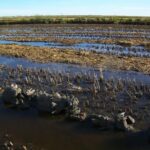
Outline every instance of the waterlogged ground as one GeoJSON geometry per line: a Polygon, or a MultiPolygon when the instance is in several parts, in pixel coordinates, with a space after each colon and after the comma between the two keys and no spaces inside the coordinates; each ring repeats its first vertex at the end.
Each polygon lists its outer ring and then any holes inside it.
{"type": "MultiPolygon", "coordinates": [[[[84,66],[70,64],[60,63],[52,63],[54,62],[48,63],[41,63],[30,61],[26,59],[22,58],[8,57],[4,56],[0,56],[0,64],[6,66],[10,68],[14,68],[15,69],[20,67],[24,69],[31,69],[38,70],[42,69],[46,70],[51,73],[58,73],[74,75],[78,75],[82,74],[86,76],[93,76],[94,74],[98,76],[100,75],[100,73],[99,68],[88,67],[84,66]]],[[[103,70],[103,75],[106,80],[113,78],[114,79],[118,79],[133,80],[136,82],[145,84],[150,85],[150,76],[139,72],[132,71],[128,71],[110,70],[103,70]]]]}
{"type": "Polygon", "coordinates": [[[103,132],[96,128],[91,127],[91,125],[80,122],[69,122],[62,116],[53,117],[49,116],[40,116],[34,108],[27,111],[15,110],[7,109],[0,100],[0,135],[9,134],[16,143],[28,145],[32,149],[37,149],[55,150],[62,149],[97,150],[101,149],[106,150],[112,149],[117,150],[123,149],[142,150],[146,150],[150,149],[150,145],[148,143],[146,131],[150,123],[150,60],[150,30],[149,26],[104,25],[13,25],[9,26],[0,26],[0,93],[2,93],[3,89],[13,83],[17,83],[20,87],[25,89],[32,88],[38,91],[45,91],[49,93],[58,92],[61,94],[74,95],[80,100],[80,106],[82,110],[89,114],[98,114],[107,115],[111,117],[115,115],[119,112],[126,112],[135,118],[136,121],[135,128],[140,131],[132,134],[128,133],[107,131],[103,132]],[[79,87],[81,91],[73,89],[79,87]],[[104,81],[100,80],[102,75],[104,81]],[[102,72],[100,68],[104,68],[102,72]]]}
{"type": "Polygon", "coordinates": [[[81,51],[92,51],[104,54],[110,54],[122,56],[129,56],[150,57],[150,50],[146,49],[145,48],[141,46],[137,46],[125,47],[113,44],[105,44],[87,43],[83,43],[68,45],[62,44],[64,43],[48,42],[18,42],[14,41],[0,40],[0,44],[12,44],[21,45],[43,47],[55,48],[64,49],[71,49],[81,51]]]}
{"type": "Polygon", "coordinates": [[[47,65],[47,68],[41,68],[33,67],[35,68],[29,67],[14,66],[9,65],[9,67],[1,66],[0,79],[2,89],[12,84],[10,83],[16,83],[24,89],[32,88],[38,91],[45,91],[49,93],[53,93],[58,92],[63,95],[63,94],[72,95],[78,97],[81,106],[83,110],[90,114],[96,113],[106,115],[112,116],[117,114],[119,110],[124,111],[134,116],[137,121],[136,125],[139,129],[143,129],[149,125],[150,121],[149,117],[150,115],[150,108],[149,110],[150,104],[149,100],[150,94],[149,96],[150,86],[150,79],[149,75],[146,75],[139,73],[134,72],[108,71],[107,70],[102,73],[98,70],[90,68],[76,66],[66,65],[57,64],[58,67],[63,67],[64,69],[58,71],[52,67],[57,65],[55,64],[47,65]],[[102,74],[104,79],[102,82],[100,79],[102,74]],[[75,71],[78,69],[78,72],[75,71]]]}
{"type": "Polygon", "coordinates": [[[120,70],[126,70],[142,72],[146,74],[150,74],[150,61],[149,57],[139,57],[119,56],[108,54],[102,54],[94,52],[84,51],[76,51],[72,49],[64,49],[40,47],[13,45],[0,45],[0,54],[4,56],[10,56],[19,58],[23,58],[42,63],[54,62],[61,63],[75,64],[89,66],[93,67],[109,69],[120,70]]]}
{"type": "MultiPolygon", "coordinates": [[[[95,69],[68,65],[56,64],[60,67],[64,68],[62,72],[58,72],[53,67],[53,72],[50,68],[54,65],[49,66],[47,63],[46,68],[41,69],[35,66],[31,67],[25,66],[25,68],[9,63],[7,66],[1,66],[0,73],[0,80],[2,88],[3,88],[15,82],[22,88],[33,88],[44,91],[50,92],[53,90],[63,94],[72,94],[78,97],[80,101],[80,107],[89,114],[93,113],[106,115],[110,116],[118,112],[118,110],[127,112],[132,114],[136,120],[136,127],[139,131],[147,128],[150,122],[149,118],[150,114],[149,110],[150,110],[149,96],[150,87],[149,76],[134,72],[118,72],[104,71],[104,76],[105,80],[102,84],[98,83],[98,79],[100,75],[99,71],[95,69]],[[82,92],[74,91],[70,91],[70,82],[74,85],[82,87],[82,92]],[[93,94],[93,84],[96,80],[96,88],[100,88],[98,93],[93,94]],[[75,79],[80,76],[79,81],[75,79]],[[72,67],[72,70],[68,69],[72,67]],[[79,72],[76,72],[77,68],[79,72]],[[107,91],[106,88],[110,88],[107,91]]],[[[64,120],[63,116],[52,117],[48,115],[40,116],[34,108],[26,111],[9,109],[2,104],[0,100],[0,122],[1,134],[3,135],[7,133],[13,138],[15,142],[26,145],[35,149],[59,149],[63,147],[66,149],[83,149],[87,150],[98,149],[127,149],[144,149],[148,150],[150,146],[148,143],[148,137],[145,131],[131,134],[130,133],[106,131],[102,131],[88,124],[81,122],[72,122],[64,120]]]]}
{"type": "Polygon", "coordinates": [[[150,35],[150,30],[149,26],[139,26],[117,25],[86,25],[79,25],[75,24],[77,25],[21,25],[1,26],[0,29],[0,38],[4,40],[21,41],[36,41],[61,42],[65,44],[86,43],[103,43],[112,44],[135,45],[144,45],[145,47],[149,47],[150,35]]]}
{"type": "Polygon", "coordinates": [[[136,56],[143,57],[149,57],[150,55],[149,51],[150,51],[149,43],[150,41],[150,28],[147,26],[131,26],[133,27],[122,25],[123,26],[111,25],[89,25],[91,26],[85,25],[31,25],[13,25],[11,26],[1,26],[0,29],[1,29],[0,34],[0,40],[1,38],[0,44],[12,44],[25,45],[45,47],[67,49],[94,51],[101,53],[111,54],[116,55],[136,56]]]}

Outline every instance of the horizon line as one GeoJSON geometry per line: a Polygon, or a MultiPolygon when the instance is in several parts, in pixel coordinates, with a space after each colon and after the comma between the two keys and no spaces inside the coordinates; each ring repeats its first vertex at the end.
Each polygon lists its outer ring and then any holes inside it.
{"type": "Polygon", "coordinates": [[[12,15],[0,16],[0,18],[5,17],[30,17],[41,16],[45,17],[43,16],[52,17],[59,16],[57,17],[65,16],[63,17],[72,16],[76,17],[83,16],[89,16],[93,17],[91,16],[104,17],[150,17],[150,16],[143,16],[145,15],[141,16],[137,15],[138,16],[134,15],[133,16],[131,15],[102,15],[94,14],[96,15],[90,14],[85,15],[85,14],[78,15],[74,14],[76,15],[70,14],[66,15],[68,14],[62,14],[58,15],[52,14],[51,15],[47,14],[48,15],[42,14],[44,15],[40,14],[36,14],[34,15],[12,15]]]}

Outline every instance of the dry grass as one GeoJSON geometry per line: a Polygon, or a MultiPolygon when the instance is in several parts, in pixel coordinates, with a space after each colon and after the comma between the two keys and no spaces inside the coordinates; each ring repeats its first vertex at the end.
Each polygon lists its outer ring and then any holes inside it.
{"type": "Polygon", "coordinates": [[[122,57],[96,53],[92,52],[79,51],[69,50],[64,50],[53,48],[43,48],[26,46],[10,45],[0,45],[0,54],[3,55],[9,56],[26,58],[30,60],[36,61],[44,63],[49,62],[59,62],[64,63],[79,64],[91,66],[107,68],[113,69],[130,70],[142,72],[149,74],[150,74],[150,58],[132,57],[128,57],[126,56],[122,57]]]}
{"type": "Polygon", "coordinates": [[[144,40],[141,38],[133,39],[135,38],[131,38],[125,39],[127,38],[122,39],[124,38],[118,39],[97,39],[99,40],[93,39],[68,39],[62,38],[46,37],[31,37],[25,36],[27,37],[17,37],[9,38],[5,38],[5,40],[15,41],[24,42],[29,42],[33,41],[38,42],[40,41],[45,42],[56,42],[68,45],[71,45],[79,43],[98,43],[111,44],[115,44],[125,46],[135,46],[140,45],[144,46],[144,47],[149,49],[150,47],[150,40],[146,39],[144,40]]]}

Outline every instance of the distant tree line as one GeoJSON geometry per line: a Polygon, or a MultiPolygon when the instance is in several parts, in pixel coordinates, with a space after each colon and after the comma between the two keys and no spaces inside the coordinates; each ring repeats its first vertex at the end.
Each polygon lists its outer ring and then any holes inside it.
{"type": "Polygon", "coordinates": [[[111,16],[33,16],[29,17],[23,16],[25,17],[1,17],[0,19],[0,23],[1,25],[12,24],[119,24],[136,25],[150,25],[150,17],[129,17],[111,16]]]}

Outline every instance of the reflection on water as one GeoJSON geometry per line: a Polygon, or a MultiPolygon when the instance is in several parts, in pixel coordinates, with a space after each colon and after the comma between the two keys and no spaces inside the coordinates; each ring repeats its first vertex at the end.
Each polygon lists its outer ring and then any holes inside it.
{"type": "MultiPolygon", "coordinates": [[[[23,58],[16,58],[12,57],[0,56],[0,64],[15,68],[19,66],[21,66],[25,68],[38,69],[45,69],[51,72],[67,73],[75,75],[76,74],[85,74],[92,75],[94,74],[99,76],[99,70],[95,68],[83,66],[69,64],[59,63],[42,63],[34,62],[27,60],[23,58]]],[[[135,80],[135,82],[137,82],[145,84],[150,85],[150,76],[139,72],[127,71],[105,70],[104,69],[103,74],[105,78],[106,79],[110,79],[110,78],[128,80],[135,80]]]]}
{"type": "Polygon", "coordinates": [[[116,132],[103,132],[86,125],[84,123],[66,122],[62,117],[55,118],[39,116],[34,110],[25,111],[21,112],[21,111],[10,110],[6,109],[0,102],[0,133],[3,134],[8,133],[13,136],[13,137],[17,142],[26,144],[31,143],[37,147],[49,150],[51,149],[56,150],[60,149],[73,150],[111,150],[121,150],[119,149],[126,150],[148,150],[150,147],[147,143],[147,139],[142,136],[129,136],[128,134],[116,132]]]}
{"type": "Polygon", "coordinates": [[[145,57],[150,57],[150,52],[145,49],[143,48],[145,47],[139,46],[125,47],[114,44],[102,44],[86,43],[82,43],[71,45],[65,45],[60,43],[52,42],[18,42],[12,41],[0,40],[0,44],[10,44],[25,45],[29,46],[46,47],[54,48],[69,49],[82,50],[91,51],[95,51],[101,53],[107,54],[122,55],[138,56],[145,57]]]}

